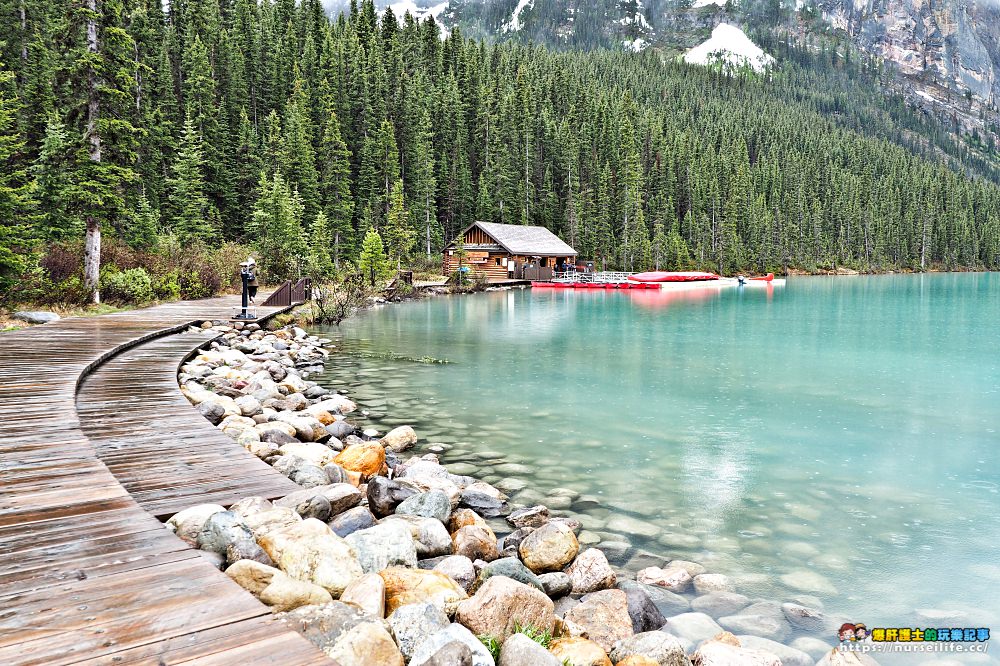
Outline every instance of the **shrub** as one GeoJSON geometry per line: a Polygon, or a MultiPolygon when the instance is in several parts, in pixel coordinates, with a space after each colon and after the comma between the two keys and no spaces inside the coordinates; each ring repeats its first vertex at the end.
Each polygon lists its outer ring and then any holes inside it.
{"type": "Polygon", "coordinates": [[[171,272],[164,275],[156,276],[153,281],[153,292],[158,300],[176,300],[180,298],[182,292],[178,274],[175,272],[171,272]]]}
{"type": "Polygon", "coordinates": [[[144,268],[131,268],[120,272],[117,267],[113,265],[107,267],[102,273],[99,285],[104,300],[130,304],[140,304],[148,302],[154,299],[152,280],[144,268]]]}

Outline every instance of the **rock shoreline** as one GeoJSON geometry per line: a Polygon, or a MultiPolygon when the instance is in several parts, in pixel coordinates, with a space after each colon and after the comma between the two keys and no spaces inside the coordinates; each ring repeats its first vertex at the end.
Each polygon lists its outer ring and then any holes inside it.
{"type": "MultiPolygon", "coordinates": [[[[343,666],[370,664],[532,666],[537,664],[709,666],[739,664],[799,666],[874,663],[870,658],[833,650],[831,644],[806,634],[836,635],[817,600],[781,604],[737,594],[728,578],[689,561],[654,557],[632,580],[612,566],[605,552],[613,543],[593,547],[581,542],[581,522],[556,511],[570,506],[512,506],[505,492],[476,478],[475,465],[449,471],[434,453],[406,455],[418,442],[417,432],[405,424],[383,434],[350,421],[358,407],[351,399],[308,380],[327,361],[329,341],[292,326],[268,332],[255,324],[203,323],[221,335],[180,367],[181,391],[212,424],[303,488],[275,501],[249,496],[230,506],[193,506],[168,519],[168,527],[343,666]]],[[[623,516],[622,529],[643,529],[623,516]]]]}

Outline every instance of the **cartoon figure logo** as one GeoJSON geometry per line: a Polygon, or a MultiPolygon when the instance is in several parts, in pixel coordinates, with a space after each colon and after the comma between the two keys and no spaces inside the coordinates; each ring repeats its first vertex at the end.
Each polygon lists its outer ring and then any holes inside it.
{"type": "Polygon", "coordinates": [[[844,623],[837,632],[841,643],[848,642],[852,642],[857,640],[856,635],[856,626],[851,623],[844,623]]]}
{"type": "Polygon", "coordinates": [[[851,640],[864,641],[868,637],[869,633],[866,627],[863,623],[855,623],[855,638],[851,640]]]}

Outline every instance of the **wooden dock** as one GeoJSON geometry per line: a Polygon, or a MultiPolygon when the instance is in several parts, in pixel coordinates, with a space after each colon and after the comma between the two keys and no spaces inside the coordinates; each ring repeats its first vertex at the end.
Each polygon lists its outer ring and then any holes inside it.
{"type": "Polygon", "coordinates": [[[0,335],[0,554],[0,665],[53,664],[329,664],[333,662],[299,634],[271,617],[269,610],[169,531],[155,518],[201,502],[227,503],[248,495],[280,496],[298,487],[243,450],[204,421],[179,393],[174,373],[185,354],[214,335],[209,331],[163,336],[185,330],[192,321],[228,318],[237,302],[233,297],[178,303],[96,317],[74,318],[0,335]]]}

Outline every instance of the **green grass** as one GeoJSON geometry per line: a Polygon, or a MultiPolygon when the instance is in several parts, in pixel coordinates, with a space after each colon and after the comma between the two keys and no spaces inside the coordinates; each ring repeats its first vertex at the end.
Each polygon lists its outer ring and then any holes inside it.
{"type": "MultiPolygon", "coordinates": [[[[553,639],[551,632],[540,629],[532,625],[521,625],[519,622],[515,622],[514,629],[514,633],[521,633],[537,643],[543,648],[548,649],[553,639]]],[[[477,637],[484,645],[493,657],[494,661],[499,662],[501,646],[501,642],[495,637],[488,635],[479,635],[477,637]]],[[[563,663],[568,665],[568,660],[564,660],[563,663]]]]}

